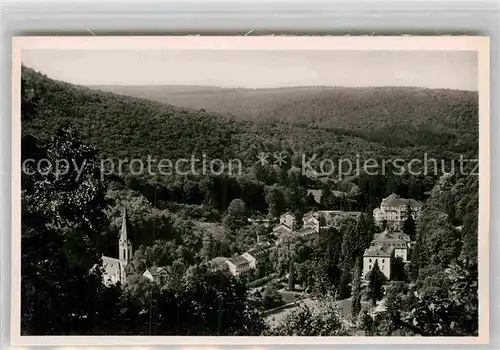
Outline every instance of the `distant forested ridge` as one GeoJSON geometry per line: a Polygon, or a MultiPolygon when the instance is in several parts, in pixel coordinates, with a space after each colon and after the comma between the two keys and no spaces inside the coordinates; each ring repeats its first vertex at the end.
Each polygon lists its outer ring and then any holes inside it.
{"type": "Polygon", "coordinates": [[[60,125],[72,124],[106,155],[136,157],[146,154],[173,158],[203,151],[214,157],[242,157],[253,162],[256,150],[291,150],[298,153],[315,153],[332,158],[356,154],[385,156],[393,154],[402,155],[402,150],[435,151],[444,146],[449,151],[477,150],[478,120],[477,92],[396,87],[366,88],[344,88],[314,87],[252,90],[232,89],[208,93],[200,88],[190,92],[168,94],[168,87],[144,87],[145,92],[139,94],[142,88],[120,87],[106,88],[120,93],[140,96],[151,100],[140,99],[103,92],[50,79],[23,66],[23,78],[25,93],[37,106],[34,120],[23,124],[23,133],[38,133],[48,139],[60,125]],[[154,102],[150,100],[167,101],[192,109],[154,102]],[[215,110],[221,113],[208,112],[204,110],[215,110]]]}
{"type": "MultiPolygon", "coordinates": [[[[268,89],[261,90],[172,87],[174,92],[170,94],[167,87],[145,87],[141,96],[160,100],[159,95],[174,99],[180,96],[193,96],[181,104],[189,104],[193,109],[101,91],[53,80],[27,67],[22,68],[23,105],[23,135],[33,135],[40,144],[50,139],[60,127],[73,127],[83,136],[83,140],[99,149],[101,158],[124,159],[174,159],[205,155],[210,159],[240,159],[244,166],[244,176],[225,180],[187,177],[179,180],[177,176],[158,178],[145,174],[126,178],[129,187],[142,193],[150,200],[199,205],[209,200],[219,210],[224,210],[233,198],[244,198],[251,210],[266,211],[264,188],[278,182],[284,186],[288,181],[280,173],[289,171],[291,165],[301,168],[301,160],[314,155],[319,159],[362,159],[373,158],[379,160],[401,158],[406,162],[413,158],[422,158],[423,154],[448,162],[459,157],[477,158],[478,142],[478,104],[476,92],[392,87],[370,88],[331,88],[323,87],[268,89]],[[290,161],[284,169],[255,166],[260,152],[284,152],[290,156],[290,161]],[[219,109],[221,114],[196,108],[198,103],[207,103],[206,109],[219,109]],[[207,187],[214,191],[215,198],[206,195],[207,187]]],[[[362,173],[347,180],[367,193],[358,205],[365,208],[375,205],[382,197],[394,192],[417,199],[424,199],[426,191],[431,189],[438,177],[429,175],[412,178],[405,176],[366,176],[362,173]]],[[[319,188],[323,185],[310,179],[301,179],[301,186],[319,188]]],[[[119,92],[131,94],[139,89],[125,87],[119,92]]],[[[343,191],[352,185],[339,183],[334,187],[343,191]]]]}
{"type": "Polygon", "coordinates": [[[92,86],[92,88],[116,93],[123,95],[137,97],[184,107],[212,111],[231,116],[238,120],[288,122],[306,125],[310,127],[335,130],[391,146],[426,145],[447,145],[458,140],[463,143],[474,142],[478,130],[477,115],[477,92],[443,89],[432,89],[412,87],[363,87],[357,88],[317,86],[309,87],[290,87],[266,89],[223,88],[213,87],[185,86],[92,86]]]}

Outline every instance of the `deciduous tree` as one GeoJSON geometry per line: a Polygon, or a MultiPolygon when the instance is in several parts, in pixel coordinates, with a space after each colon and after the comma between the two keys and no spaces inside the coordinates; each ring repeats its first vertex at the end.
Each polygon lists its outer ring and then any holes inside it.
{"type": "Polygon", "coordinates": [[[88,334],[99,317],[95,306],[103,289],[100,268],[100,253],[97,249],[101,233],[107,228],[108,222],[104,212],[109,203],[105,200],[106,184],[100,177],[100,165],[96,158],[95,149],[81,142],[79,135],[71,129],[61,129],[45,149],[40,151],[48,161],[43,169],[32,169],[24,174],[24,182],[31,184],[23,188],[22,197],[21,307],[22,321],[21,327],[23,334],[88,334]],[[66,167],[57,169],[54,164],[66,164],[66,167]]]}
{"type": "Polygon", "coordinates": [[[245,202],[240,199],[233,199],[230,204],[228,208],[227,213],[223,221],[224,225],[232,230],[236,230],[248,224],[247,219],[247,210],[245,202]]]}

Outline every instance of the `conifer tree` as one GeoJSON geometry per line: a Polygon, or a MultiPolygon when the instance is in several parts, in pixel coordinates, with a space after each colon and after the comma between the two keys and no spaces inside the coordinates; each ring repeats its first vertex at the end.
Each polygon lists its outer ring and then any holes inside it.
{"type": "Polygon", "coordinates": [[[416,226],[414,218],[413,220],[412,210],[410,204],[407,205],[406,215],[406,219],[403,224],[403,232],[407,234],[410,237],[411,241],[415,241],[416,237],[416,226]]]}
{"type": "Polygon", "coordinates": [[[358,257],[355,265],[353,273],[352,288],[352,316],[355,317],[357,316],[361,309],[361,273],[362,275],[361,266],[361,259],[362,258],[358,257]]]}
{"type": "Polygon", "coordinates": [[[369,273],[368,280],[369,281],[368,286],[368,292],[373,306],[375,306],[377,301],[381,299],[384,293],[383,288],[384,285],[387,280],[386,276],[383,273],[380,269],[377,260],[372,269],[369,273]]]}

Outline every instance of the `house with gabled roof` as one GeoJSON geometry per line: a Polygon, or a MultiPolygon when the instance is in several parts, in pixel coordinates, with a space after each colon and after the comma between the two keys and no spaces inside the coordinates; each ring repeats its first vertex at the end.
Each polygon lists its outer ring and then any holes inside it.
{"type": "Polygon", "coordinates": [[[401,257],[404,262],[408,261],[409,252],[411,241],[409,236],[403,232],[390,229],[386,229],[385,231],[375,236],[371,243],[371,246],[377,246],[383,248],[388,248],[392,249],[391,252],[396,257],[401,257]]]}
{"type": "Polygon", "coordinates": [[[102,276],[104,285],[114,285],[118,283],[118,282],[122,283],[122,277],[125,273],[124,268],[120,263],[118,259],[106,256],[102,256],[102,261],[103,271],[102,276]]]}
{"type": "Polygon", "coordinates": [[[159,282],[164,278],[166,277],[168,272],[166,267],[162,267],[154,266],[149,268],[141,275],[146,278],[152,282],[159,282]]]}
{"type": "Polygon", "coordinates": [[[317,231],[318,233],[320,228],[320,224],[318,212],[312,212],[312,211],[305,214],[304,215],[302,219],[302,227],[305,228],[312,228],[317,231]]]}
{"type": "Polygon", "coordinates": [[[250,268],[255,269],[258,264],[258,263],[263,261],[268,257],[270,253],[271,247],[270,245],[262,245],[255,248],[253,248],[249,250],[241,255],[244,258],[249,262],[250,266],[250,268]]]}
{"type": "Polygon", "coordinates": [[[292,232],[293,230],[289,227],[288,226],[283,224],[279,224],[274,227],[272,231],[273,235],[274,235],[277,237],[281,236],[284,233],[292,232]]]}
{"type": "Polygon", "coordinates": [[[274,227],[273,228],[272,232],[276,237],[280,237],[283,233],[288,233],[293,231],[295,227],[296,221],[295,214],[294,216],[292,212],[287,212],[283,214],[282,214],[279,219],[279,224],[274,227]]]}
{"type": "Polygon", "coordinates": [[[363,255],[363,275],[365,279],[368,273],[373,269],[375,263],[378,263],[379,269],[383,272],[387,279],[390,279],[391,275],[391,254],[388,250],[378,246],[371,246],[367,249],[366,249],[363,255]]]}
{"type": "Polygon", "coordinates": [[[379,266],[389,280],[391,273],[391,263],[392,259],[399,257],[405,262],[409,262],[409,252],[411,241],[408,235],[400,231],[396,231],[392,229],[387,229],[383,232],[375,235],[369,248],[365,250],[363,258],[363,275],[365,276],[373,267],[374,262],[378,260],[379,266]],[[382,266],[385,262],[384,271],[382,266]]]}
{"type": "Polygon", "coordinates": [[[226,260],[226,263],[228,267],[230,272],[235,276],[238,276],[247,272],[251,270],[250,262],[242,256],[240,254],[239,256],[235,256],[226,260]]]}
{"type": "Polygon", "coordinates": [[[289,228],[293,230],[296,222],[296,218],[294,214],[293,213],[288,211],[280,216],[280,224],[285,225],[289,228]]]}

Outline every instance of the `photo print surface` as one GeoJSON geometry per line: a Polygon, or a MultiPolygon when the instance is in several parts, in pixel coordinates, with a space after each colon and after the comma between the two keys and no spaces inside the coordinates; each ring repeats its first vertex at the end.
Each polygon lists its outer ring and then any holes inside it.
{"type": "MultiPolygon", "coordinates": [[[[121,336],[189,338],[194,337],[258,337],[261,342],[282,337],[316,337],[320,339],[420,339],[441,337],[478,338],[485,307],[480,308],[478,254],[489,233],[479,211],[481,201],[483,160],[480,156],[480,132],[484,118],[480,118],[481,54],[475,45],[421,48],[382,44],[378,49],[337,45],[279,45],[286,38],[264,38],[266,45],[231,45],[197,46],[187,39],[158,40],[158,46],[143,46],[139,38],[116,46],[88,39],[80,46],[55,40],[30,47],[37,40],[19,42],[18,68],[19,138],[19,243],[16,298],[19,303],[17,328],[20,336],[121,336]]],[[[217,43],[225,38],[205,39],[217,43]]]]}

